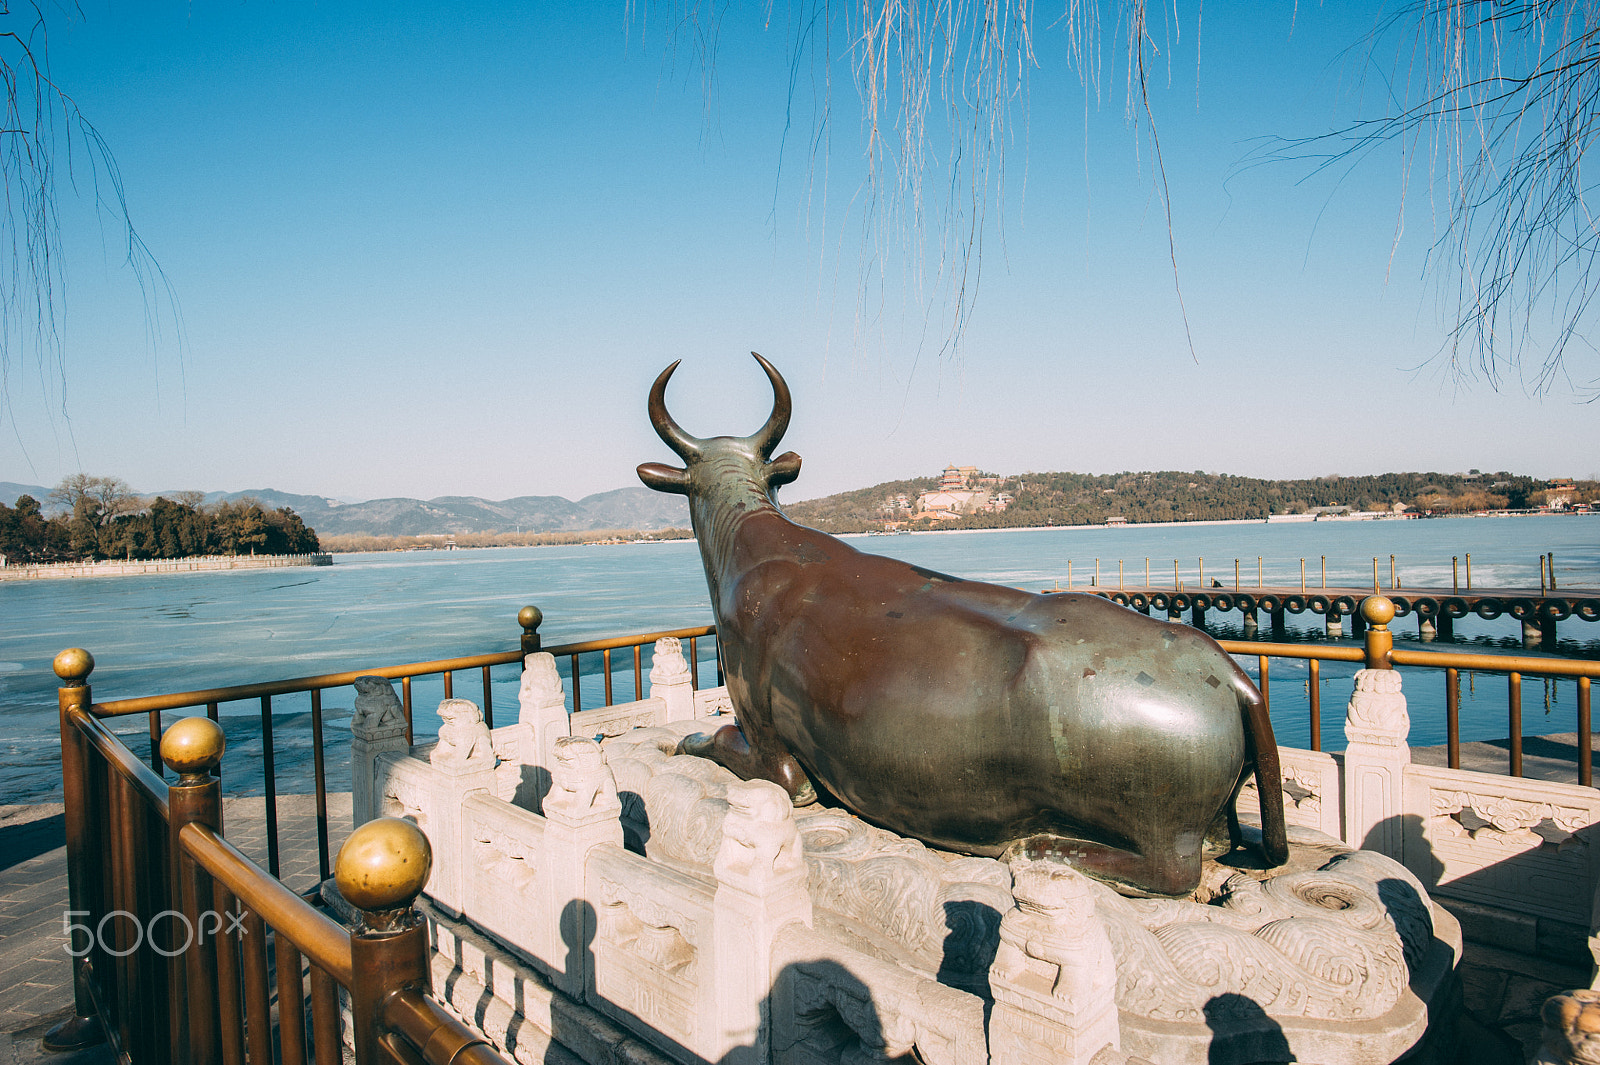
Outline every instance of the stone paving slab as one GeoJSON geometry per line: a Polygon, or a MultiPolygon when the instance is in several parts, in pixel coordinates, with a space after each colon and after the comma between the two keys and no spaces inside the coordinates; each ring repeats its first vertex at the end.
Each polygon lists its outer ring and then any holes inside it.
{"type": "Polygon", "coordinates": [[[61,990],[70,987],[69,959],[62,948],[62,916],[66,908],[66,868],[61,805],[52,804],[36,806],[0,806],[0,1033],[26,1028],[40,1016],[62,1007],[61,990]]]}
{"type": "Polygon", "coordinates": [[[107,1045],[101,1044],[73,1052],[51,1052],[43,1050],[42,1037],[55,1025],[70,1018],[73,1011],[70,1005],[36,1017],[17,1031],[0,1031],[0,1065],[35,1065],[42,1062],[51,1065],[114,1065],[116,1058],[107,1045]]]}
{"type": "MultiPolygon", "coordinates": [[[[280,869],[279,877],[293,889],[302,893],[315,889],[322,881],[314,794],[278,795],[277,806],[280,869]]],[[[269,864],[264,796],[226,798],[223,805],[223,836],[265,870],[269,864]]],[[[351,829],[351,798],[348,792],[328,794],[328,864],[331,871],[332,861],[351,829]]]]}
{"type": "MultiPolygon", "coordinates": [[[[103,1046],[74,1054],[48,1054],[38,1041],[51,1026],[70,1015],[72,1003],[70,959],[66,952],[63,919],[68,903],[63,807],[58,803],[26,806],[0,806],[0,1065],[49,1060],[54,1065],[101,1065],[112,1057],[103,1046]]],[[[320,881],[314,795],[287,795],[279,797],[278,812],[281,867],[289,887],[302,892],[314,889],[320,881]]],[[[225,798],[223,820],[225,837],[264,869],[268,858],[264,799],[260,797],[225,798]]],[[[350,794],[328,794],[329,860],[351,831],[350,794]]]]}
{"type": "MultiPolygon", "coordinates": [[[[1523,776],[1530,779],[1578,784],[1577,747],[1577,732],[1542,736],[1525,736],[1523,742],[1523,776]]],[[[1509,739],[1461,743],[1461,769],[1500,775],[1509,773],[1509,739]]],[[[1411,747],[1412,762],[1416,764],[1443,767],[1448,764],[1448,750],[1446,746],[1411,747]]],[[[1593,750],[1600,752],[1600,734],[1595,734],[1593,750]]]]}

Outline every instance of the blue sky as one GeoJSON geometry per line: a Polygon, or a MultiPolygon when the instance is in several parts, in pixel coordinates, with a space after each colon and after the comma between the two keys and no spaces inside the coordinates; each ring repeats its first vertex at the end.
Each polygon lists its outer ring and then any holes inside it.
{"type": "MultiPolygon", "coordinates": [[[[791,39],[786,5],[732,4],[722,17],[713,92],[656,7],[630,18],[624,4],[105,3],[51,23],[52,70],[115,152],[133,219],[175,293],[182,331],[162,312],[153,335],[114,224],[63,186],[66,370],[13,366],[0,433],[0,480],[52,484],[71,471],[122,477],[140,490],[269,488],[356,500],[393,495],[581,495],[636,484],[635,464],[669,459],[643,412],[650,380],[671,359],[685,359],[668,399],[681,424],[698,435],[753,432],[771,404],[750,349],[771,357],[795,390],[795,416],[786,442],[807,464],[786,498],[803,498],[969,464],[996,471],[1198,469],[1271,477],[1476,468],[1590,477],[1600,469],[1595,411],[1564,392],[1543,399],[1455,380],[1430,361],[1444,337],[1435,291],[1421,274],[1433,222],[1414,188],[1403,241],[1391,256],[1402,192],[1399,150],[1386,147],[1352,171],[1306,179],[1304,165],[1241,166],[1262,137],[1316,134],[1358,112],[1363,70],[1350,53],[1381,8],[1206,6],[1198,61],[1192,10],[1178,40],[1166,37],[1154,102],[1172,195],[1179,273],[1195,351],[1185,341],[1148,145],[1125,124],[1119,48],[1108,31],[1100,99],[1087,101],[1050,10],[1036,9],[1036,60],[987,217],[979,294],[958,351],[941,353],[950,308],[935,278],[918,291],[896,243],[879,259],[864,231],[861,105],[845,62],[832,67],[833,130],[825,151],[809,152],[815,66],[804,64],[786,139],[791,39]]],[[[945,133],[934,123],[930,187],[938,200],[945,133]]],[[[935,216],[923,230],[932,245],[945,233],[935,216]]]]}

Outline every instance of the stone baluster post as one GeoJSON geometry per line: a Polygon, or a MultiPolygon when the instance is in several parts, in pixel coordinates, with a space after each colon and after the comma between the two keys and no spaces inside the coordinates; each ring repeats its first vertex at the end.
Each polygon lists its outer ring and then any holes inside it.
{"type": "Polygon", "coordinates": [[[1395,610],[1386,597],[1374,596],[1364,600],[1359,611],[1368,624],[1367,645],[1369,668],[1356,672],[1355,689],[1348,704],[1345,727],[1348,744],[1344,758],[1343,804],[1345,841],[1355,847],[1377,851],[1404,863],[1403,810],[1404,768],[1411,763],[1408,742],[1409,718],[1400,674],[1387,664],[1392,638],[1386,627],[1395,610]]]}
{"type": "Polygon", "coordinates": [[[652,666],[649,676],[651,697],[662,699],[665,705],[664,721],[694,719],[696,709],[690,668],[683,654],[680,641],[674,637],[665,637],[655,642],[652,666]]]}
{"type": "Polygon", "coordinates": [[[524,766],[523,781],[515,800],[519,806],[538,811],[550,786],[550,776],[556,743],[562,738],[570,736],[570,722],[564,689],[553,656],[543,651],[527,654],[519,691],[519,727],[523,731],[516,744],[524,766]]]}
{"type": "Polygon", "coordinates": [[[376,781],[377,761],[382,754],[410,750],[405,737],[406,726],[402,704],[395,694],[390,680],[377,676],[363,676],[352,682],[357,692],[350,724],[352,735],[351,771],[353,828],[381,815],[382,790],[376,781]]]}
{"type": "Polygon", "coordinates": [[[1082,875],[1063,862],[1037,861],[1013,866],[1015,907],[1001,918],[999,947],[990,969],[990,985],[994,1000],[989,1026],[989,1057],[992,1065],[1087,1065],[1105,1050],[1120,1052],[1120,1030],[1115,997],[1118,970],[1108,934],[1095,913],[1094,889],[1082,875]]]}
{"type": "Polygon", "coordinates": [[[783,788],[769,781],[753,780],[729,784],[722,842],[713,864],[717,885],[714,902],[712,979],[716,981],[717,1016],[710,1056],[726,1065],[764,1065],[769,1060],[771,1031],[770,1002],[773,979],[773,948],[778,932],[792,921],[812,925],[812,905],[802,847],[790,798],[783,788]]]}
{"type": "MultiPolygon", "coordinates": [[[[548,788],[548,772],[536,755],[535,729],[528,726],[530,712],[536,717],[536,698],[529,693],[527,687],[531,679],[527,665],[529,657],[540,652],[542,642],[537,628],[542,622],[542,611],[530,604],[518,611],[517,620],[522,629],[520,644],[524,665],[519,687],[519,721],[500,730],[504,762],[500,769],[502,784],[497,794],[522,808],[536,812],[543,794],[548,788]]],[[[556,688],[561,687],[557,677],[556,688]]]]}
{"type": "Polygon", "coordinates": [[[431,898],[453,916],[461,916],[466,895],[466,877],[471,876],[470,843],[463,830],[463,800],[472,792],[496,793],[496,759],[489,730],[477,705],[469,700],[452,698],[441,701],[437,712],[442,722],[437,743],[429,754],[434,794],[433,809],[439,812],[430,827],[432,845],[441,865],[428,890],[431,898]]]}
{"type": "Polygon", "coordinates": [[[552,983],[570,996],[581,999],[593,994],[592,955],[589,948],[596,934],[594,905],[588,900],[586,869],[589,851],[606,844],[623,845],[620,802],[614,777],[599,745],[591,738],[565,736],[554,740],[550,788],[543,802],[546,829],[535,890],[541,915],[532,950],[550,971],[552,983]]]}

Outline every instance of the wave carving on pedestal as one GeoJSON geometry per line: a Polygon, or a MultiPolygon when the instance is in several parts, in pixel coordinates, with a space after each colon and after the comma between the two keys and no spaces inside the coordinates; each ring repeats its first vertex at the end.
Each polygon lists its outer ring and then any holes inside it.
{"type": "MultiPolygon", "coordinates": [[[[1092,880],[1095,920],[1103,923],[1116,955],[1118,1009],[1154,1021],[1204,1023],[1220,996],[1239,996],[1274,1018],[1337,1021],[1379,1018],[1397,1005],[1435,938],[1430,903],[1421,883],[1401,865],[1374,852],[1345,850],[1329,837],[1299,827],[1292,832],[1297,843],[1335,855],[1319,868],[1263,877],[1213,867],[1193,900],[1129,899],[1092,880]]],[[[808,888],[825,924],[847,930],[855,941],[881,957],[985,997],[1003,917],[1016,907],[1012,876],[1019,868],[993,859],[947,854],[865,823],[845,810],[818,805],[794,811],[806,861],[808,888]]],[[[705,759],[676,754],[679,728],[640,729],[606,742],[606,753],[625,798],[625,819],[647,855],[707,872],[715,855],[734,775],[705,759]]]]}

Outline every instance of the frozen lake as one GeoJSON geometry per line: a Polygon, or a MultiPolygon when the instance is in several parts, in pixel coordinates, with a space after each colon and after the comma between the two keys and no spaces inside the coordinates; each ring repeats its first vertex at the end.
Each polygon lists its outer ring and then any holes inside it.
{"type": "MultiPolygon", "coordinates": [[[[337,555],[333,567],[0,583],[0,803],[48,801],[60,793],[53,655],[69,645],[89,648],[98,662],[91,680],[97,699],[130,697],[513,649],[520,634],[514,614],[528,603],[543,609],[545,644],[711,623],[697,547],[683,543],[337,555]]],[[[1114,585],[1120,558],[1130,584],[1142,582],[1147,556],[1153,581],[1170,584],[1175,558],[1186,583],[1198,582],[1198,560],[1204,557],[1207,577],[1232,585],[1233,560],[1239,557],[1246,587],[1254,583],[1257,556],[1262,556],[1266,583],[1298,584],[1302,556],[1311,585],[1318,584],[1325,554],[1330,585],[1370,585],[1374,555],[1386,584],[1391,553],[1405,588],[1450,587],[1452,556],[1472,555],[1474,586],[1538,586],[1538,555],[1554,551],[1559,587],[1600,587],[1600,517],[1520,517],[1361,522],[1095,527],[851,538],[852,545],[948,573],[1036,590],[1067,584],[1068,562],[1081,589],[1100,560],[1102,583],[1114,585]]],[[[1498,679],[1463,677],[1462,739],[1493,739],[1506,735],[1504,684],[1498,679]]],[[[1272,677],[1273,715],[1280,743],[1308,743],[1303,666],[1278,662],[1272,677]]],[[[1524,693],[1525,732],[1530,735],[1570,732],[1576,728],[1571,682],[1548,686],[1534,678],[1524,693]]],[[[1508,616],[1487,622],[1471,616],[1456,622],[1456,648],[1522,652],[1519,624],[1508,616]]],[[[1415,745],[1444,742],[1442,683],[1408,683],[1415,745]]],[[[1342,707],[1349,667],[1324,666],[1324,747],[1342,748],[1342,707]]],[[[1561,624],[1561,653],[1600,658],[1600,626],[1573,619],[1561,624]]],[[[417,734],[431,733],[440,685],[417,682],[417,734]]],[[[501,722],[515,706],[516,670],[507,666],[495,674],[494,702],[501,722]]],[[[348,689],[325,696],[333,747],[353,693],[348,689]]],[[[1309,613],[1289,618],[1292,637],[1322,640],[1321,618],[1309,613]]],[[[1213,614],[1207,631],[1222,638],[1244,638],[1237,614],[1213,614]]],[[[310,700],[283,697],[273,707],[286,716],[307,712],[310,700]]],[[[1397,638],[1416,639],[1415,621],[1396,621],[1397,638]]],[[[222,707],[226,716],[257,713],[253,703],[222,707]]],[[[458,694],[475,698],[476,679],[458,686],[458,694]]],[[[585,683],[586,705],[592,705],[598,681],[585,683]]],[[[244,776],[231,775],[229,785],[248,786],[244,776]]],[[[291,756],[283,771],[293,777],[297,760],[291,756]]],[[[126,727],[144,731],[142,716],[126,727]]]]}

